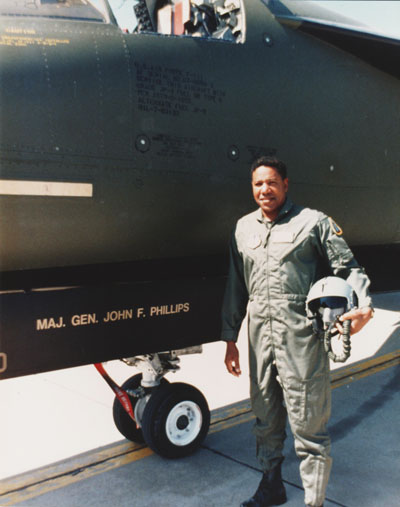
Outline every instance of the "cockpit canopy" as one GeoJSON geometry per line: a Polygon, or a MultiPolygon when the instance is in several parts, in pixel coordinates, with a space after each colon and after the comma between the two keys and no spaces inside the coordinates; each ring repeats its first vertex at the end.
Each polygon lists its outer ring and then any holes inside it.
{"type": "Polygon", "coordinates": [[[100,0],[95,0],[91,1],[87,0],[1,0],[0,5],[0,16],[31,17],[42,17],[56,19],[68,19],[78,21],[88,21],[104,23],[108,22],[107,15],[105,11],[103,2],[100,0]]]}

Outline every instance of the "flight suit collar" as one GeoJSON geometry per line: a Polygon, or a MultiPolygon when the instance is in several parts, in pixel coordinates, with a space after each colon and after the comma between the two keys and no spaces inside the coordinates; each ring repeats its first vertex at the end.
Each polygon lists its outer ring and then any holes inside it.
{"type": "Polygon", "coordinates": [[[257,219],[260,223],[268,223],[277,222],[282,219],[282,218],[288,214],[294,205],[290,198],[288,197],[287,197],[285,202],[278,215],[276,219],[272,222],[266,219],[262,213],[262,211],[260,207],[257,211],[256,217],[257,219]]]}

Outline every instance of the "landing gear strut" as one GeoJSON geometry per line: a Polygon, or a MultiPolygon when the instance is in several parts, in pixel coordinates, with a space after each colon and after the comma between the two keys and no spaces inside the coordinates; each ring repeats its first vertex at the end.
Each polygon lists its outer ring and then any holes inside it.
{"type": "Polygon", "coordinates": [[[113,415],[116,426],[123,436],[134,442],[140,443],[144,442],[154,451],[160,455],[169,458],[175,458],[187,456],[199,448],[208,431],[210,422],[210,413],[206,399],[200,391],[193,386],[183,383],[170,383],[163,378],[166,373],[179,370],[179,354],[188,352],[184,350],[136,357],[123,360],[128,364],[137,367],[141,372],[128,379],[120,388],[128,395],[134,414],[134,418],[128,413],[117,396],[113,405],[113,415]]]}

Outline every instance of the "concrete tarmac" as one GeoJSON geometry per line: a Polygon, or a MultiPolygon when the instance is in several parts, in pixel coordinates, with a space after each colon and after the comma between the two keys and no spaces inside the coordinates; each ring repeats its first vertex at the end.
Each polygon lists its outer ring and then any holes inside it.
{"type": "MultiPolygon", "coordinates": [[[[42,447],[40,465],[27,468],[25,462],[36,463],[30,455],[37,447],[27,441],[34,439],[34,433],[41,425],[46,428],[46,413],[38,411],[27,414],[25,404],[25,434],[12,433],[13,420],[8,419],[7,446],[4,432],[0,433],[1,444],[7,452],[1,454],[1,465],[13,464],[12,449],[20,456],[20,470],[15,463],[10,474],[4,473],[0,486],[0,505],[57,506],[79,507],[88,505],[105,506],[235,506],[254,492],[262,475],[255,457],[255,445],[251,430],[253,422],[247,398],[247,383],[245,340],[242,336],[241,345],[243,375],[238,381],[225,373],[222,366],[224,344],[210,344],[203,355],[184,358],[182,371],[169,380],[190,382],[201,389],[208,399],[213,412],[213,424],[201,449],[192,456],[178,460],[166,460],[154,454],[147,448],[121,440],[119,433],[107,436],[111,441],[76,451],[67,443],[76,439],[80,421],[85,440],[99,443],[105,418],[109,422],[112,397],[99,403],[90,387],[94,387],[94,380],[82,385],[78,394],[78,382],[69,387],[68,407],[69,414],[57,428],[58,440],[67,444],[61,460],[54,460],[50,442],[56,442],[51,431],[47,436],[38,431],[36,437],[42,447]],[[75,399],[75,411],[70,403],[75,399]],[[96,410],[91,415],[92,404],[96,410]],[[80,398],[87,400],[80,405],[80,398]]],[[[400,378],[400,293],[374,294],[376,315],[367,328],[353,338],[352,361],[333,372],[333,403],[330,430],[332,436],[334,464],[325,505],[362,506],[398,506],[400,490],[398,480],[400,470],[398,417],[400,406],[399,384],[400,378]]],[[[286,441],[286,459],[283,470],[288,496],[287,506],[303,506],[303,493],[291,436],[286,441]]],[[[35,386],[28,392],[31,399],[30,408],[39,404],[53,408],[55,400],[61,398],[57,390],[68,392],[59,379],[70,374],[70,382],[80,376],[81,368],[46,375],[59,375],[58,386],[53,378],[50,397],[35,399],[35,386]]],[[[11,392],[18,382],[19,394],[8,395],[8,400],[28,401],[24,396],[28,385],[38,381],[39,375],[0,382],[0,395],[7,400],[7,387],[11,392]]],[[[119,380],[116,365],[110,364],[113,376],[120,381],[135,372],[130,371],[119,380]]],[[[90,368],[86,378],[102,381],[90,368]]],[[[14,404],[7,415],[21,416],[14,404]]],[[[20,421],[15,418],[16,431],[20,421]]]]}

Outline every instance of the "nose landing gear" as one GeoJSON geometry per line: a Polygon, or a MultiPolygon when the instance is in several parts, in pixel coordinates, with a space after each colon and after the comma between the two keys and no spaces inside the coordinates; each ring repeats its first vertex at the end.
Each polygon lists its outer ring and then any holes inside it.
{"type": "Polygon", "coordinates": [[[163,376],[169,371],[175,371],[179,368],[178,364],[179,359],[175,353],[164,353],[148,356],[142,356],[125,360],[129,364],[139,367],[143,373],[136,374],[127,380],[121,387],[129,397],[134,414],[134,418],[126,411],[119,399],[115,398],[113,406],[113,417],[117,428],[123,436],[134,442],[141,443],[145,442],[152,450],[162,456],[169,458],[177,458],[187,456],[198,449],[206,436],[209,428],[210,420],[210,411],[206,400],[202,393],[193,386],[185,383],[169,383],[163,376]]]}

